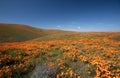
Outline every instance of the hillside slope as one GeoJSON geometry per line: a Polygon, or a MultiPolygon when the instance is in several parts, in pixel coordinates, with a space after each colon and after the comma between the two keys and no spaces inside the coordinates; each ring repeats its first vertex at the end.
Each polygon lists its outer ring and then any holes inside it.
{"type": "Polygon", "coordinates": [[[45,35],[42,29],[39,29],[31,27],[26,25],[16,24],[0,24],[0,42],[8,42],[21,41],[30,40],[34,38],[35,38],[45,35]]]}
{"type": "Polygon", "coordinates": [[[41,41],[56,40],[66,39],[72,36],[75,32],[70,31],[66,31],[54,29],[45,29],[35,28],[30,26],[19,24],[0,24],[0,43],[3,42],[15,42],[26,41],[36,39],[34,40],[41,41]]]}

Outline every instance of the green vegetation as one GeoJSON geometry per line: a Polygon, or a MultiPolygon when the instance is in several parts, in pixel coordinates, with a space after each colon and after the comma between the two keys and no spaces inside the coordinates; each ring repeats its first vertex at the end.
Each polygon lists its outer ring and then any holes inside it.
{"type": "Polygon", "coordinates": [[[25,25],[13,24],[0,24],[0,42],[11,42],[22,41],[31,40],[31,39],[39,37],[44,35],[44,33],[42,29],[39,29],[31,27],[25,25]]]}
{"type": "Polygon", "coordinates": [[[30,40],[36,38],[40,38],[36,41],[41,41],[45,40],[43,41],[53,40],[64,39],[70,36],[67,34],[73,34],[73,32],[67,31],[58,30],[54,30],[50,29],[51,30],[36,28],[25,25],[15,24],[0,24],[0,43],[3,42],[18,42],[30,40]],[[60,35],[59,37],[54,37],[57,36],[60,35]]]}

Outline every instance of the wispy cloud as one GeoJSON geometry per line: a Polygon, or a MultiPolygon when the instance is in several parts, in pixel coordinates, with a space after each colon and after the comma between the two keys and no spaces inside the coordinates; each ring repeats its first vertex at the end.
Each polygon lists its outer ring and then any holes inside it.
{"type": "Polygon", "coordinates": [[[57,25],[57,28],[61,28],[61,25],[57,25]]]}
{"type": "Polygon", "coordinates": [[[78,25],[77,29],[81,29],[80,25],[79,27],[78,25]]]}

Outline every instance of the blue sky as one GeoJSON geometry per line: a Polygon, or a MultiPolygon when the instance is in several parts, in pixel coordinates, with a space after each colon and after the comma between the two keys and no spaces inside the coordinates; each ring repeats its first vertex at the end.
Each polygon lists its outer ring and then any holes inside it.
{"type": "Polygon", "coordinates": [[[80,31],[120,31],[120,0],[1,0],[0,3],[0,23],[11,23],[20,24],[24,24],[28,25],[42,28],[59,29],[67,30],[80,31]]]}

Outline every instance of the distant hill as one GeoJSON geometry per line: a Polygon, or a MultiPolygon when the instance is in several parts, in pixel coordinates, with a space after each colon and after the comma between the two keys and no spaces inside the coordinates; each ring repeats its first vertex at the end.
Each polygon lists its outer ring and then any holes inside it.
{"type": "Polygon", "coordinates": [[[46,34],[44,32],[43,29],[40,29],[32,27],[26,25],[18,24],[0,24],[0,42],[7,42],[22,41],[30,40],[44,35],[46,34]]]}
{"type": "Polygon", "coordinates": [[[54,29],[42,29],[29,26],[20,24],[6,24],[0,23],[0,43],[3,42],[17,42],[30,40],[35,39],[37,39],[37,41],[44,41],[53,40],[68,39],[70,37],[72,37],[72,34],[75,34],[71,31],[66,31],[54,29]]]}

